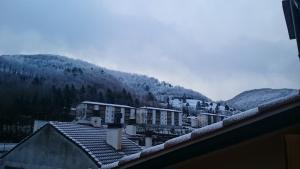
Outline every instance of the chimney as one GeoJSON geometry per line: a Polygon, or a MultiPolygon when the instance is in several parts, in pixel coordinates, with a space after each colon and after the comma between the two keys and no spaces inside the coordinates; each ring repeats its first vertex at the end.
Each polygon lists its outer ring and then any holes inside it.
{"type": "Polygon", "coordinates": [[[129,119],[128,125],[127,125],[125,130],[126,134],[132,135],[136,135],[136,120],[134,119],[129,119]]]}
{"type": "Polygon", "coordinates": [[[151,131],[146,131],[145,136],[146,136],[145,139],[145,147],[147,148],[152,147],[152,138],[153,132],[151,131]]]}
{"type": "Polygon", "coordinates": [[[106,139],[106,143],[113,147],[116,150],[120,150],[122,148],[121,144],[122,140],[122,126],[121,122],[122,114],[120,113],[115,113],[114,117],[114,121],[113,123],[109,123],[108,126],[106,139]]]}

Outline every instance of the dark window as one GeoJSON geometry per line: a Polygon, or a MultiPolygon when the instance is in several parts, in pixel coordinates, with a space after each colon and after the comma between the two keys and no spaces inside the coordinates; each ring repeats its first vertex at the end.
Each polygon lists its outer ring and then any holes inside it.
{"type": "Polygon", "coordinates": [[[124,120],[125,124],[128,124],[130,117],[130,109],[129,108],[125,108],[125,116],[124,120]]]}
{"type": "Polygon", "coordinates": [[[113,114],[114,112],[114,114],[119,113],[121,113],[121,108],[117,107],[115,107],[114,110],[113,114]]]}
{"type": "Polygon", "coordinates": [[[102,124],[105,123],[105,118],[106,106],[101,106],[99,107],[100,115],[100,116],[102,124]]]}
{"type": "Polygon", "coordinates": [[[214,122],[212,120],[212,116],[210,115],[206,116],[208,117],[208,125],[212,124],[214,122]]]}
{"type": "Polygon", "coordinates": [[[179,124],[179,113],[175,112],[174,113],[174,125],[178,126],[179,124]]]}
{"type": "Polygon", "coordinates": [[[160,125],[161,112],[158,110],[156,110],[156,123],[154,124],[159,125],[160,125]]]}
{"type": "Polygon", "coordinates": [[[147,124],[152,124],[152,118],[153,118],[152,114],[152,110],[147,110],[147,124]]]}
{"type": "Polygon", "coordinates": [[[90,104],[87,104],[86,117],[89,118],[93,116],[94,115],[94,111],[93,113],[94,109],[94,105],[90,104]]]}
{"type": "Polygon", "coordinates": [[[93,110],[94,109],[94,105],[90,104],[87,104],[87,109],[89,110],[93,110]]]}
{"type": "Polygon", "coordinates": [[[172,123],[172,112],[167,112],[167,125],[171,125],[172,123]]]}

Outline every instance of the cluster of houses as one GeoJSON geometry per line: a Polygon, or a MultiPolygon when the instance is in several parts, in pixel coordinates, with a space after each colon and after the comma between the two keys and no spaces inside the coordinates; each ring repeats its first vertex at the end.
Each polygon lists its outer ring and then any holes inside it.
{"type": "Polygon", "coordinates": [[[225,119],[231,116],[240,112],[240,111],[233,108],[231,108],[227,105],[222,105],[219,103],[196,99],[172,98],[170,101],[170,105],[175,108],[178,109],[182,110],[183,114],[183,126],[188,126],[194,128],[198,128],[215,123],[216,123],[225,119]]]}
{"type": "Polygon", "coordinates": [[[136,108],[128,106],[83,101],[76,109],[76,120],[72,122],[49,122],[44,125],[39,125],[34,133],[20,142],[13,148],[0,157],[0,169],[49,169],[68,168],[77,169],[141,168],[168,168],[172,169],[183,168],[202,168],[206,169],[229,168],[233,169],[248,168],[257,168],[296,169],[300,168],[300,163],[298,159],[300,155],[298,149],[300,145],[300,94],[280,99],[258,107],[226,118],[216,123],[205,126],[180,136],[169,139],[157,145],[152,142],[156,127],[170,128],[170,130],[184,127],[182,111],[149,107],[136,108]],[[148,129],[144,134],[138,133],[137,126],[143,126],[148,129]],[[140,144],[134,140],[144,136],[144,145],[140,144]]]}

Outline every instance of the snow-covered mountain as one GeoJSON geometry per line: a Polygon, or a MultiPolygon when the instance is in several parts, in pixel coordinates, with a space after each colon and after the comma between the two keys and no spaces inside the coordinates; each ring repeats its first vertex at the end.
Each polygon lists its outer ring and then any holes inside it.
{"type": "Polygon", "coordinates": [[[258,89],[242,92],[242,93],[227,101],[226,102],[229,106],[244,111],[244,110],[248,110],[252,108],[254,108],[260,105],[271,101],[279,98],[288,96],[293,95],[299,92],[298,90],[290,89],[273,89],[265,88],[263,89],[258,89]]]}
{"type": "Polygon", "coordinates": [[[137,93],[143,94],[144,95],[148,93],[149,92],[153,93],[157,100],[160,101],[166,101],[168,97],[169,98],[177,97],[181,97],[185,96],[190,98],[206,100],[206,101],[211,100],[198,92],[178,86],[174,86],[169,83],[163,81],[159,81],[159,80],[155,78],[142,75],[127,73],[116,71],[109,70],[111,71],[107,71],[119,80],[124,84],[128,86],[137,93]]]}
{"type": "MultiPolygon", "coordinates": [[[[93,85],[104,90],[105,89],[109,88],[113,90],[121,90],[124,88],[139,97],[142,97],[150,92],[160,101],[168,97],[182,97],[184,94],[188,97],[200,99],[209,100],[207,97],[195,91],[178,86],[174,86],[168,83],[160,81],[152,77],[148,77],[144,75],[133,74],[111,70],[91,64],[85,61],[77,60],[62,56],[43,54],[37,55],[0,55],[0,74],[10,74],[13,78],[15,74],[23,78],[37,78],[37,81],[44,84],[61,86],[67,84],[73,84],[79,87],[82,85],[93,85]]],[[[18,79],[10,79],[12,82],[21,83],[18,79]]],[[[31,85],[26,83],[21,82],[25,85],[31,85]]]]}
{"type": "Polygon", "coordinates": [[[76,60],[65,57],[53,55],[2,55],[0,58],[0,72],[3,74],[17,75],[24,79],[33,77],[38,79],[39,82],[45,85],[54,85],[61,86],[65,84],[74,84],[75,86],[79,86],[88,84],[106,88],[108,86],[113,89],[119,89],[123,87],[116,78],[109,74],[105,73],[103,69],[94,65],[78,60],[76,60]]]}

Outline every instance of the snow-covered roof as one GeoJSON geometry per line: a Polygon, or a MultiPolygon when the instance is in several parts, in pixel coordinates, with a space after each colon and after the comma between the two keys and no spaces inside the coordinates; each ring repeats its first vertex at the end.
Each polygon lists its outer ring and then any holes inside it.
{"type": "Polygon", "coordinates": [[[223,131],[225,127],[243,123],[244,121],[261,115],[265,115],[284,106],[296,103],[299,107],[300,99],[300,90],[299,93],[295,95],[288,97],[279,99],[269,103],[261,105],[256,108],[234,115],[228,118],[223,121],[209,125],[199,129],[197,129],[188,134],[178,137],[172,139],[162,144],[142,150],[142,151],[132,155],[123,157],[118,162],[112,163],[115,165],[103,165],[107,168],[113,168],[122,166],[129,163],[139,161],[137,160],[143,159],[147,157],[153,157],[159,153],[173,148],[175,149],[185,144],[193,142],[201,141],[204,136],[211,136],[218,131],[223,131]]]}
{"type": "Polygon", "coordinates": [[[182,111],[171,109],[158,108],[154,107],[149,107],[143,106],[145,107],[140,107],[140,109],[146,109],[155,110],[166,111],[175,112],[179,112],[179,113],[182,111]]]}
{"type": "Polygon", "coordinates": [[[142,151],[141,147],[137,145],[123,135],[122,140],[122,151],[117,151],[106,143],[106,136],[107,128],[97,128],[85,125],[80,125],[75,123],[65,122],[49,122],[54,127],[61,133],[80,147],[90,155],[90,157],[101,164],[109,164],[119,160],[124,156],[133,154],[142,151]]]}
{"type": "Polygon", "coordinates": [[[113,104],[106,103],[96,102],[88,101],[84,101],[80,103],[85,104],[90,104],[95,105],[110,106],[114,107],[129,108],[135,108],[130,106],[125,105],[113,104]]]}
{"type": "Polygon", "coordinates": [[[113,163],[118,161],[122,158],[129,155],[137,153],[142,151],[142,148],[132,141],[127,138],[125,134],[123,134],[122,139],[122,149],[117,151],[112,147],[106,143],[106,136],[107,128],[97,128],[90,126],[86,125],[82,125],[70,122],[50,122],[38,130],[28,137],[27,137],[18,144],[11,150],[2,156],[1,158],[5,156],[19,146],[28,140],[45,127],[49,126],[54,128],[59,133],[67,139],[72,142],[87,154],[95,163],[99,168],[103,165],[109,164],[110,168],[114,166],[113,163]]]}

